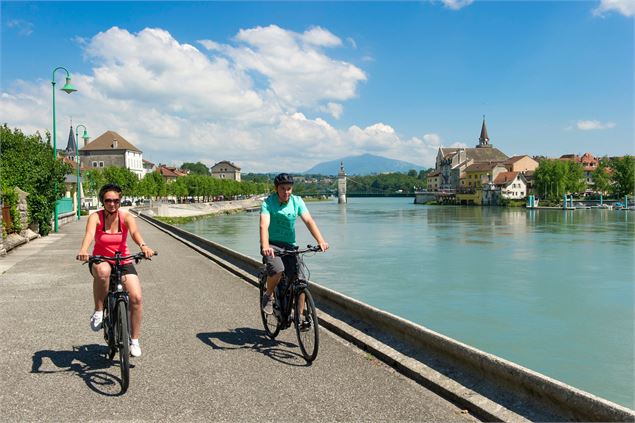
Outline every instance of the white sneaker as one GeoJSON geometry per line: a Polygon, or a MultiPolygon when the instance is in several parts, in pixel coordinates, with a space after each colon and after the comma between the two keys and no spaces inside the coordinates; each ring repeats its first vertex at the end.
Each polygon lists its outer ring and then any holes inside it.
{"type": "Polygon", "coordinates": [[[102,328],[103,316],[103,311],[95,311],[91,317],[90,322],[91,329],[96,332],[100,330],[102,328]]]}
{"type": "Polygon", "coordinates": [[[141,352],[140,345],[138,344],[132,344],[131,342],[130,347],[130,355],[133,357],[140,357],[142,353],[141,352]]]}

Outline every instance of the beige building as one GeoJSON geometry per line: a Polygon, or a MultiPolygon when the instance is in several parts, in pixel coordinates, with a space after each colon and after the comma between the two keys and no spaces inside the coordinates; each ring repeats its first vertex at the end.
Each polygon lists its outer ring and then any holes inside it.
{"type": "Polygon", "coordinates": [[[430,191],[438,191],[440,188],[440,172],[438,171],[431,171],[427,176],[427,190],[430,191]]]}
{"type": "Polygon", "coordinates": [[[520,156],[515,156],[511,157],[503,162],[503,165],[511,172],[522,172],[524,173],[529,171],[532,172],[538,168],[539,164],[537,161],[527,155],[520,156]]]}
{"type": "Polygon", "coordinates": [[[211,169],[212,176],[219,179],[226,179],[239,181],[241,180],[240,167],[231,162],[227,161],[221,161],[212,166],[211,169]]]}
{"type": "Polygon", "coordinates": [[[113,131],[107,131],[89,143],[85,144],[79,151],[81,165],[84,167],[95,168],[103,168],[112,166],[124,168],[127,168],[141,178],[145,175],[143,164],[142,151],[129,142],[124,137],[113,131]]]}

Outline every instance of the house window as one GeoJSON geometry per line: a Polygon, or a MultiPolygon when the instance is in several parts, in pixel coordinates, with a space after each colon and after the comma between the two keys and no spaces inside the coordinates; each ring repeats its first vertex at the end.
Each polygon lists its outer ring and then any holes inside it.
{"type": "Polygon", "coordinates": [[[98,163],[95,161],[92,162],[92,167],[98,167],[98,163]]]}
{"type": "Polygon", "coordinates": [[[103,161],[99,161],[99,167],[102,168],[104,167],[104,163],[103,161]]]}

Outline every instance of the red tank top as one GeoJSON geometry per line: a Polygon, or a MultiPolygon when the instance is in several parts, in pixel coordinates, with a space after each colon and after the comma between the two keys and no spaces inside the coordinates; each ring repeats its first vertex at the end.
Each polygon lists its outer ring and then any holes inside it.
{"type": "MultiPolygon", "coordinates": [[[[116,251],[120,252],[122,256],[130,255],[130,252],[127,243],[128,228],[123,224],[121,214],[119,210],[117,211],[118,223],[118,232],[114,233],[107,232],[105,225],[104,209],[98,212],[99,218],[99,224],[96,230],[94,247],[92,255],[114,256],[116,251]]],[[[127,260],[121,263],[125,264],[129,263],[133,260],[127,260]]],[[[114,261],[109,260],[110,264],[114,264],[114,261]]]]}

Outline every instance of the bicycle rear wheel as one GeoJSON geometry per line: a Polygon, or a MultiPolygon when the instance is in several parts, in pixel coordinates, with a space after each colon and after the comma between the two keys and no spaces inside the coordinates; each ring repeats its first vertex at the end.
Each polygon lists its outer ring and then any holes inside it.
{"type": "Polygon", "coordinates": [[[130,352],[129,328],[127,303],[124,301],[119,301],[117,305],[117,345],[119,349],[119,353],[121,376],[122,393],[126,392],[129,386],[130,352]]]}
{"type": "Polygon", "coordinates": [[[294,323],[299,344],[302,354],[307,362],[311,362],[316,358],[319,346],[319,322],[316,310],[312,296],[310,292],[307,288],[301,288],[296,295],[294,315],[294,323]],[[304,301],[300,302],[301,294],[304,294],[304,301]]]}
{"type": "Polygon", "coordinates": [[[280,323],[277,317],[273,314],[270,315],[263,312],[261,304],[263,295],[266,291],[266,282],[267,278],[266,274],[263,274],[260,279],[259,288],[259,301],[258,306],[263,324],[266,335],[270,338],[273,339],[279,334],[280,330],[280,323]]]}

